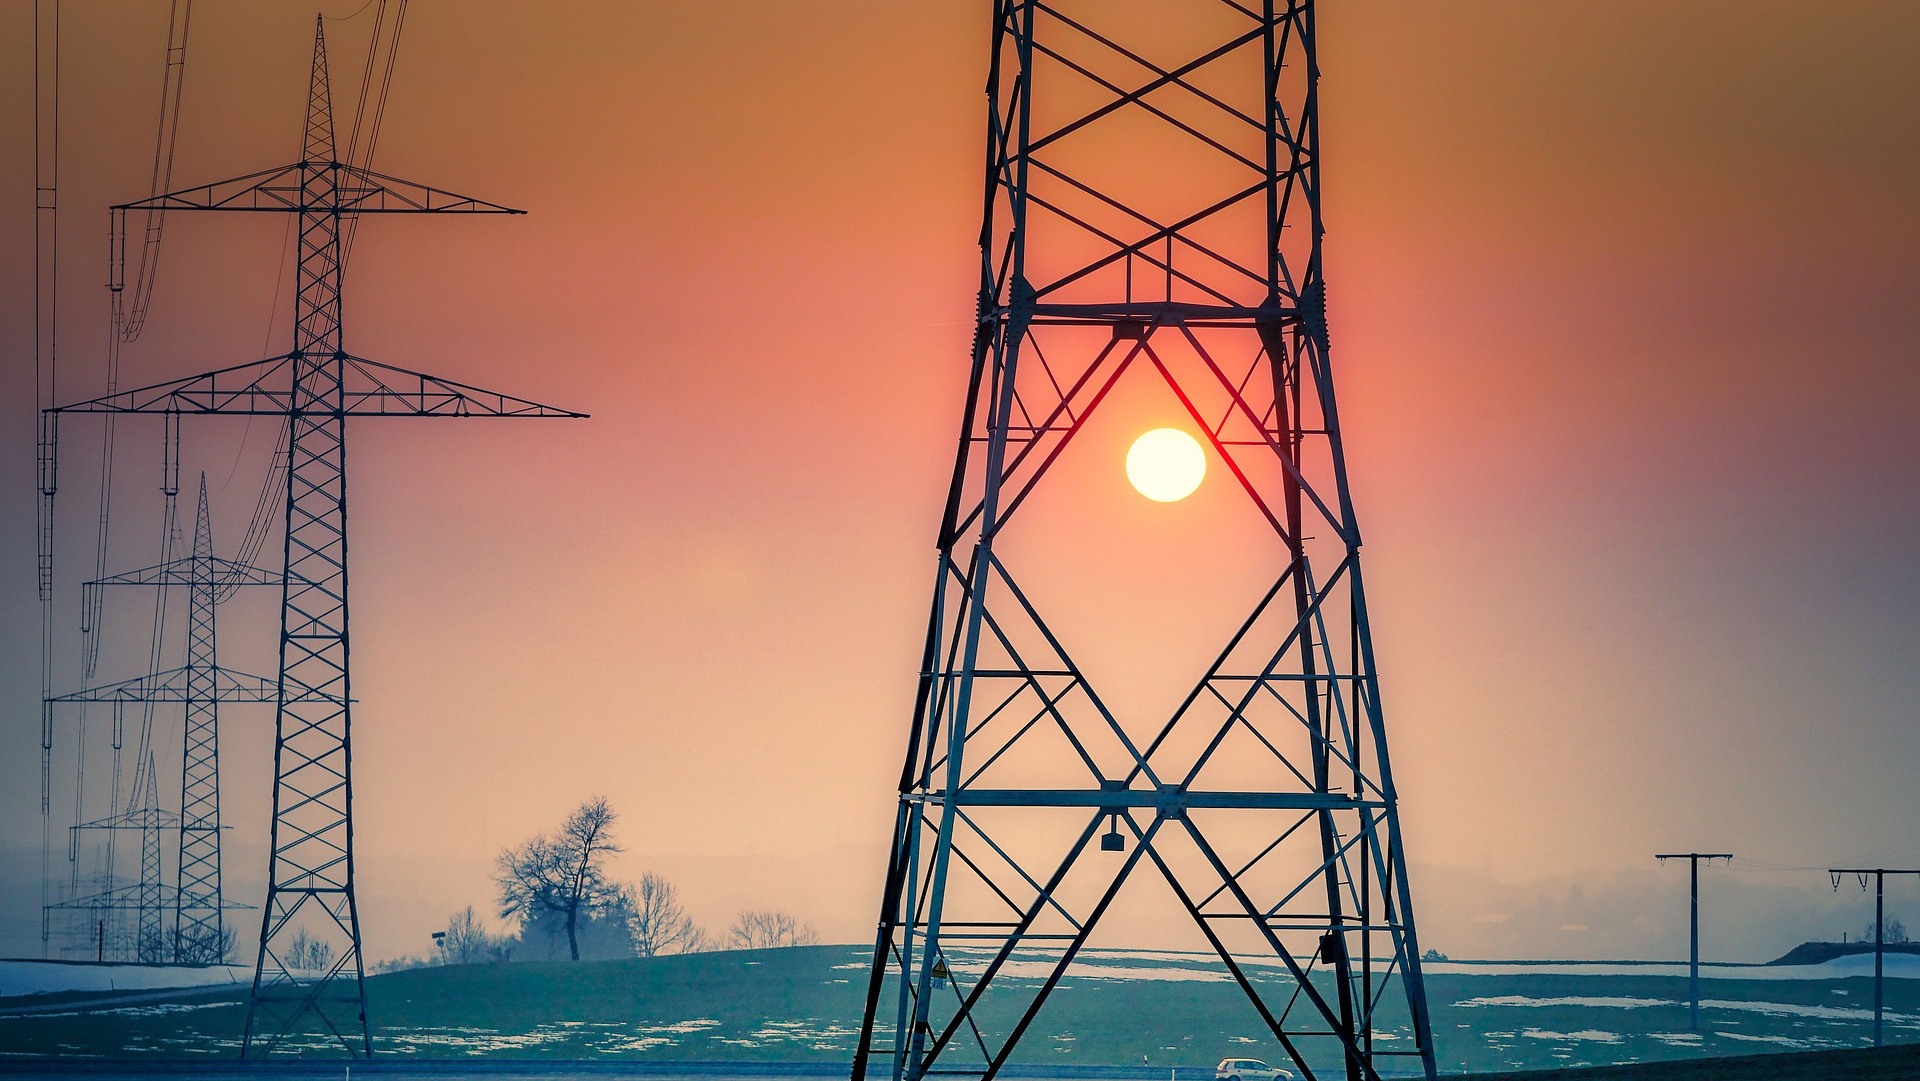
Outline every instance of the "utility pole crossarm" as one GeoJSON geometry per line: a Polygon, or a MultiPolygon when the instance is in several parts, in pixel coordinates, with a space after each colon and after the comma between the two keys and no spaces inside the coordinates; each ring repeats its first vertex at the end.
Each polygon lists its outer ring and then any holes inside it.
{"type": "MultiPolygon", "coordinates": [[[[190,557],[171,561],[165,564],[117,574],[83,583],[84,588],[124,585],[146,586],[163,585],[191,586],[200,581],[194,570],[195,559],[190,557]]],[[[211,566],[212,584],[222,589],[243,585],[280,585],[282,580],[280,575],[262,568],[218,557],[210,557],[204,561],[211,566]]]]}
{"type": "Polygon", "coordinates": [[[1660,860],[1675,859],[1699,859],[1708,860],[1721,859],[1732,860],[1733,854],[1729,853],[1708,853],[1689,852],[1685,853],[1656,853],[1655,858],[1660,860]]]}
{"type": "MultiPolygon", "coordinates": [[[[188,682],[194,671],[186,666],[113,683],[105,684],[49,698],[50,703],[110,702],[126,703],[180,703],[198,695],[191,694],[188,682]]],[[[209,700],[219,702],[272,703],[277,701],[277,683],[273,679],[222,668],[212,669],[213,684],[209,700]]]]}
{"type": "MultiPolygon", "coordinates": [[[[371,360],[340,354],[341,379],[339,408],[325,410],[326,415],[349,416],[586,418],[585,414],[371,360]]],[[[294,371],[302,354],[290,353],[57,407],[49,413],[150,413],[284,416],[316,410],[294,408],[294,371]]]]}
{"type": "Polygon", "coordinates": [[[48,907],[55,910],[112,911],[138,911],[141,907],[140,886],[136,884],[124,886],[83,897],[74,898],[64,901],[50,903],[48,907]]]}
{"type": "MultiPolygon", "coordinates": [[[[297,162],[278,167],[112,206],[115,212],[191,210],[274,212],[298,212],[314,209],[303,185],[310,162],[297,162]]],[[[324,208],[346,214],[381,213],[479,213],[521,215],[527,211],[330,161],[321,166],[335,174],[337,201],[324,208]]]]}

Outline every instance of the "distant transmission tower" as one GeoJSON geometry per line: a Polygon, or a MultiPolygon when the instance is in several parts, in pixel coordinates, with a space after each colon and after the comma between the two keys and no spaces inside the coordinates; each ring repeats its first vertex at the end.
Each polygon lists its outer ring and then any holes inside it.
{"type": "MultiPolygon", "coordinates": [[[[1435,1067],[1332,378],[1323,290],[1315,21],[1312,3],[1160,3],[1150,19],[1110,5],[997,0],[993,28],[978,324],[963,428],[939,539],[937,577],[852,1078],[996,1077],[1123,888],[1161,879],[1297,1075],[1358,1080],[1435,1067]],[[1185,696],[1157,707],[1105,699],[1071,652],[1080,647],[1041,614],[1046,566],[1028,577],[1017,523],[1056,463],[1127,374],[1170,393],[1232,483],[1243,489],[1274,542],[1263,589],[1185,696]]],[[[1147,619],[1120,633],[1159,634],[1147,619]]]]}
{"type": "Polygon", "coordinates": [[[241,585],[278,585],[279,577],[244,564],[214,556],[209,505],[204,474],[200,477],[193,544],[190,555],[150,567],[85,583],[83,605],[91,608],[97,590],[110,586],[179,587],[189,591],[186,663],[180,667],[52,698],[53,703],[108,703],[114,708],[117,728],[127,705],[181,704],[185,707],[179,813],[160,809],[150,740],[145,744],[130,806],[105,818],[76,824],[76,831],[138,829],[142,842],[142,870],[138,885],[54,904],[53,909],[96,913],[130,911],[136,914],[135,954],[142,963],[206,964],[226,960],[225,910],[231,907],[222,892],[219,756],[219,704],[224,703],[272,703],[277,697],[274,681],[218,666],[216,648],[216,604],[241,585]],[[166,888],[160,862],[161,832],[177,828],[177,883],[166,888]]]}
{"type": "Polygon", "coordinates": [[[356,416],[545,417],[585,416],[349,355],[343,347],[341,299],[342,243],[360,214],[522,212],[385,175],[337,159],[323,31],[317,18],[303,154],[299,162],[117,206],[115,238],[123,237],[127,211],[178,210],[297,214],[299,240],[293,349],[291,353],[57,408],[49,413],[137,413],[283,416],[290,420],[279,674],[273,689],[276,706],[274,812],[269,883],[242,1055],[336,1048],[353,1055],[371,1055],[352,849],[345,420],[356,416]]]}

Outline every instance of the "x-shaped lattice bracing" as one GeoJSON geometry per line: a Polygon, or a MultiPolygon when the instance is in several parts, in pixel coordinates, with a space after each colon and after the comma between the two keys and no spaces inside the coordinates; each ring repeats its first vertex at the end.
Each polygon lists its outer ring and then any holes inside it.
{"type": "MultiPolygon", "coordinates": [[[[1143,826],[1130,811],[1119,816],[1133,834],[1133,855],[1111,874],[1085,916],[1076,916],[1062,907],[1057,895],[1062,882],[1108,815],[1096,811],[1044,884],[1015,860],[963,809],[949,808],[971,833],[1016,872],[1033,895],[1023,904],[993,883],[1005,878],[968,853],[973,842],[954,841],[954,855],[989,887],[1014,923],[999,935],[947,934],[942,941],[999,938],[1000,945],[977,973],[956,963],[952,946],[943,951],[956,990],[965,990],[927,1050],[928,1060],[937,1059],[957,1036],[966,1033],[996,1069],[1038,1012],[1048,990],[1065,976],[1100,919],[1145,855],[1149,858],[1204,934],[1222,963],[1249,992],[1257,1010],[1296,1063],[1306,1064],[1294,1041],[1300,1023],[1289,1024],[1288,1015],[1303,1004],[1319,1023],[1335,1025],[1336,1010],[1310,979],[1318,959],[1309,955],[1303,964],[1268,925],[1281,906],[1261,911],[1240,883],[1248,868],[1230,872],[1200,830],[1181,816],[1155,816],[1143,826]],[[1038,938],[1052,955],[1043,986],[1029,997],[1018,986],[1008,990],[1022,1005],[1021,1017],[997,1049],[989,1041],[1002,1030],[982,1031],[975,1012],[992,984],[1004,973],[1021,946],[1030,946],[1038,938]],[[1286,1004],[1275,1008],[1245,975],[1246,953],[1232,949],[1213,929],[1210,921],[1234,916],[1252,917],[1276,957],[1295,979],[1286,1004]],[[1195,850],[1206,855],[1220,883],[1206,899],[1196,902],[1187,889],[1192,873],[1181,874],[1164,858],[1165,844],[1153,845],[1154,833],[1171,822],[1190,835],[1195,850]],[[1048,908],[1058,913],[1069,933],[1025,934],[1048,908]],[[1240,911],[1203,913],[1210,900],[1228,893],[1240,911]]],[[[976,928],[990,925],[969,921],[955,926],[976,928]]],[[[1318,882],[1317,869],[1303,885],[1318,882]]],[[[932,822],[925,823],[927,831],[938,830],[932,822]]],[[[1030,971],[1016,978],[1032,980],[1030,971]]]]}
{"type": "MultiPolygon", "coordinates": [[[[1263,451],[1290,477],[1317,515],[1315,523],[1356,544],[1358,538],[1345,517],[1320,494],[1319,483],[1304,472],[1289,433],[1275,430],[1275,415],[1280,407],[1271,384],[1254,378],[1275,363],[1266,345],[1259,346],[1244,375],[1236,379],[1192,327],[1142,327],[1135,339],[1110,338],[1065,382],[1058,361],[1049,361],[1034,332],[1020,343],[1025,352],[1012,364],[1014,385],[1005,390],[1012,411],[1000,425],[1008,451],[999,482],[1000,501],[991,533],[1003,530],[1136,362],[1143,360],[1152,368],[1269,525],[1284,542],[1289,539],[1283,512],[1272,505],[1275,494],[1251,472],[1257,464],[1246,456],[1263,451]],[[1172,333],[1191,356],[1174,359],[1153,347],[1155,333],[1172,333]],[[1201,386],[1191,388],[1173,367],[1196,367],[1201,386]],[[1213,392],[1215,412],[1202,410],[1200,391],[1213,392]]],[[[980,522],[986,506],[985,484],[975,481],[952,534],[964,535],[980,522]]],[[[996,439],[990,407],[970,441],[984,445],[996,439]]],[[[1009,365],[1002,363],[986,393],[998,394],[1009,365]]],[[[1298,364],[1288,355],[1279,364],[1293,378],[1298,376],[1298,364]]],[[[1326,437],[1326,429],[1301,429],[1302,437],[1326,437]]]]}

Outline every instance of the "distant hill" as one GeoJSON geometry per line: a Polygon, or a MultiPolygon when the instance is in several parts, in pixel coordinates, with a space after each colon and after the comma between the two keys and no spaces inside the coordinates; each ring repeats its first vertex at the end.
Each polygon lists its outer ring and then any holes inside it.
{"type": "MultiPolygon", "coordinates": [[[[1769,965],[1806,965],[1819,964],[1844,956],[1874,953],[1873,942],[1850,942],[1804,942],[1780,957],[1765,963],[1769,965]]],[[[1888,943],[1885,947],[1885,953],[1920,954],[1920,942],[1905,942],[1901,943],[1888,943]]]]}

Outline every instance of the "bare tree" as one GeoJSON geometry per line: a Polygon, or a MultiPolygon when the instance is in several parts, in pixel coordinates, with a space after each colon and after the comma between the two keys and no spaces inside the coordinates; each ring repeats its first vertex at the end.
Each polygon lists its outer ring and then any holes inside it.
{"type": "Polygon", "coordinates": [[[737,949],[753,949],[812,945],[819,941],[818,933],[808,924],[801,923],[788,913],[775,911],[745,911],[740,914],[728,930],[727,945],[737,949]]]}
{"type": "Polygon", "coordinates": [[[211,964],[228,963],[232,956],[236,937],[235,927],[227,926],[217,935],[206,933],[197,935],[184,931],[176,931],[174,938],[176,964],[211,964]]]}
{"type": "MultiPolygon", "coordinates": [[[[1909,939],[1908,932],[1903,922],[1897,918],[1889,917],[1885,923],[1885,945],[1898,945],[1907,943],[1909,939]]],[[[1879,929],[1871,922],[1866,925],[1861,935],[1861,942],[1873,942],[1879,929]]]]}
{"type": "Polygon", "coordinates": [[[606,878],[605,857],[623,850],[613,840],[611,829],[617,817],[604,797],[593,797],[570,814],[557,835],[535,837],[518,848],[503,850],[498,857],[496,882],[501,890],[501,916],[526,920],[544,912],[563,919],[572,960],[580,960],[578,933],[582,915],[621,896],[621,889],[606,878]]]}
{"type": "Polygon", "coordinates": [[[694,952],[704,943],[705,936],[686,913],[678,899],[676,886],[659,875],[650,872],[643,875],[633,895],[633,912],[629,923],[636,953],[643,958],[667,953],[694,952]]]}
{"type": "Polygon", "coordinates": [[[292,970],[314,972],[327,970],[331,965],[333,954],[332,946],[325,941],[309,936],[305,928],[298,928],[290,941],[281,960],[285,967],[292,970]]]}
{"type": "Polygon", "coordinates": [[[469,964],[493,959],[494,937],[487,932],[479,920],[473,907],[469,905],[462,911],[451,917],[446,930],[439,938],[440,961],[444,964],[469,964]]]}

